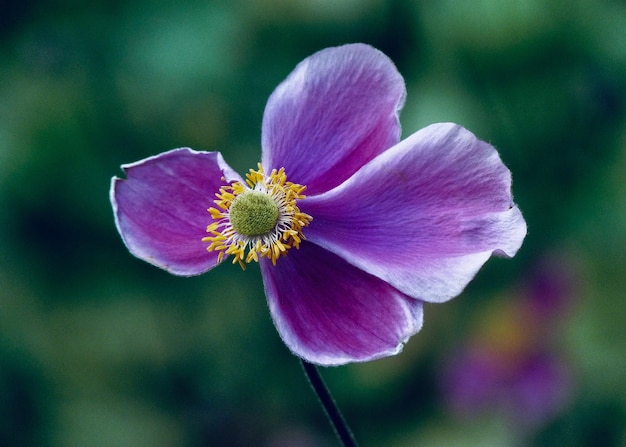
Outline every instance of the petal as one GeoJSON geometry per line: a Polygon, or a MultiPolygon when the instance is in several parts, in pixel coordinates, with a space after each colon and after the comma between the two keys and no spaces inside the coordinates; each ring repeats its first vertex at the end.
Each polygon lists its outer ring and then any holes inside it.
{"type": "Polygon", "coordinates": [[[422,303],[406,296],[379,279],[356,268],[335,255],[313,244],[304,242],[298,250],[291,250],[287,256],[280,259],[275,267],[265,259],[261,259],[261,269],[271,314],[280,335],[286,344],[295,354],[312,363],[328,366],[370,360],[398,353],[407,339],[422,327],[422,303]]]}
{"type": "Polygon", "coordinates": [[[219,152],[199,152],[186,148],[179,148],[122,167],[128,179],[112,178],[110,196],[117,228],[129,251],[137,257],[177,275],[188,276],[200,274],[214,267],[217,262],[217,253],[207,253],[207,244],[200,240],[206,236],[206,226],[212,220],[206,209],[213,204],[214,195],[224,183],[223,176],[227,182],[241,179],[225,162],[219,152]]]}
{"type": "Polygon", "coordinates": [[[308,240],[340,255],[349,262],[386,281],[408,295],[428,302],[442,302],[458,295],[492,254],[514,256],[526,235],[526,224],[518,208],[512,204],[510,173],[493,147],[477,139],[468,131],[455,124],[435,124],[421,130],[372,161],[342,185],[322,195],[307,198],[301,204],[301,210],[314,217],[305,232],[308,240]]]}
{"type": "Polygon", "coordinates": [[[399,141],[401,131],[397,115],[404,102],[405,94],[404,81],[389,58],[379,51],[365,44],[352,44],[323,50],[307,58],[298,65],[285,81],[280,84],[269,98],[264,115],[262,132],[263,164],[267,170],[284,167],[290,181],[307,185],[307,194],[311,195],[325,191],[343,182],[364,164],[399,141]]]}

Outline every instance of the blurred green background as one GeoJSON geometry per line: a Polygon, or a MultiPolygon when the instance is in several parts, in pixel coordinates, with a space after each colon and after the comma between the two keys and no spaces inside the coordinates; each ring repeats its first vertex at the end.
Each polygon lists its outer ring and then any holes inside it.
{"type": "Polygon", "coordinates": [[[529,233],[521,252],[512,260],[492,259],[459,298],[444,305],[427,305],[424,328],[397,357],[321,371],[363,446],[626,446],[626,2],[619,0],[388,0],[217,0],[208,2],[30,0],[8,2],[0,11],[0,445],[66,447],[332,446],[337,445],[299,366],[278,337],[267,310],[257,266],[245,271],[226,264],[198,278],[179,279],[137,260],[126,251],[114,227],[108,196],[110,177],[122,174],[118,166],[179,146],[222,151],[229,164],[242,173],[259,161],[261,116],[268,96],[300,60],[323,47],[366,41],[389,55],[405,78],[409,95],[401,120],[405,136],[432,122],[455,121],[496,146],[513,173],[515,198],[528,221],[529,233]]]}

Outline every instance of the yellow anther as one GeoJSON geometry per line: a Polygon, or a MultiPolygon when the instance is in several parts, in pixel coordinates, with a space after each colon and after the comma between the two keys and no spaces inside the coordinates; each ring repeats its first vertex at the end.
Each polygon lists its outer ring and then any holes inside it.
{"type": "Polygon", "coordinates": [[[221,187],[214,202],[218,208],[209,207],[208,212],[214,221],[207,226],[207,231],[210,235],[201,240],[210,244],[206,247],[209,252],[218,251],[218,262],[222,261],[225,255],[233,255],[233,264],[237,263],[245,270],[245,263],[258,262],[260,257],[269,258],[274,266],[279,257],[286,255],[289,249],[293,247],[297,248],[305,238],[302,231],[312,220],[311,216],[300,211],[297,202],[305,198],[303,194],[305,186],[287,181],[284,167],[278,170],[273,169],[267,177],[260,162],[257,170],[251,169],[246,176],[245,182],[236,182],[221,187]],[[233,224],[232,205],[236,201],[241,204],[237,206],[235,228],[233,224]],[[268,199],[259,200],[259,194],[264,194],[268,199]]]}

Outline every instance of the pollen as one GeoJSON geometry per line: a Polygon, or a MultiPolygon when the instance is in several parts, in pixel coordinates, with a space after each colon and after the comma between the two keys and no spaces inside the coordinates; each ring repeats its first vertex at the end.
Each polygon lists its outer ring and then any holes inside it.
{"type": "Polygon", "coordinates": [[[216,206],[207,209],[214,221],[207,226],[207,231],[210,235],[203,238],[203,242],[209,243],[207,248],[208,252],[218,251],[218,263],[226,256],[233,255],[233,263],[238,263],[244,270],[246,264],[264,257],[270,259],[273,265],[293,247],[297,248],[305,238],[302,230],[310,223],[313,217],[300,211],[297,203],[304,199],[305,186],[287,181],[287,177],[283,168],[278,170],[274,169],[267,176],[260,162],[257,170],[251,169],[246,176],[245,183],[237,181],[221,187],[214,201],[216,206]]]}

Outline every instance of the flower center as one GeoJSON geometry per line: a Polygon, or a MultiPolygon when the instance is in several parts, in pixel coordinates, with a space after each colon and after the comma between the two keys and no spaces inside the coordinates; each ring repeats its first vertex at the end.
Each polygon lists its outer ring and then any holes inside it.
{"type": "Polygon", "coordinates": [[[305,238],[301,230],[311,222],[312,217],[300,211],[297,202],[305,198],[303,193],[305,186],[286,181],[285,169],[273,170],[266,176],[260,163],[257,170],[251,169],[247,175],[245,182],[235,182],[221,187],[214,202],[219,208],[209,208],[213,222],[207,226],[207,232],[211,234],[201,240],[208,243],[207,251],[219,251],[218,262],[226,255],[234,255],[233,263],[238,263],[245,269],[245,263],[259,260],[259,256],[269,258],[275,266],[278,257],[285,255],[291,247],[298,248],[301,241],[305,238]]]}
{"type": "Polygon", "coordinates": [[[273,229],[278,219],[279,211],[277,204],[268,194],[252,190],[243,193],[235,198],[230,207],[230,221],[234,230],[239,233],[246,236],[257,236],[267,233],[273,229]]]}

